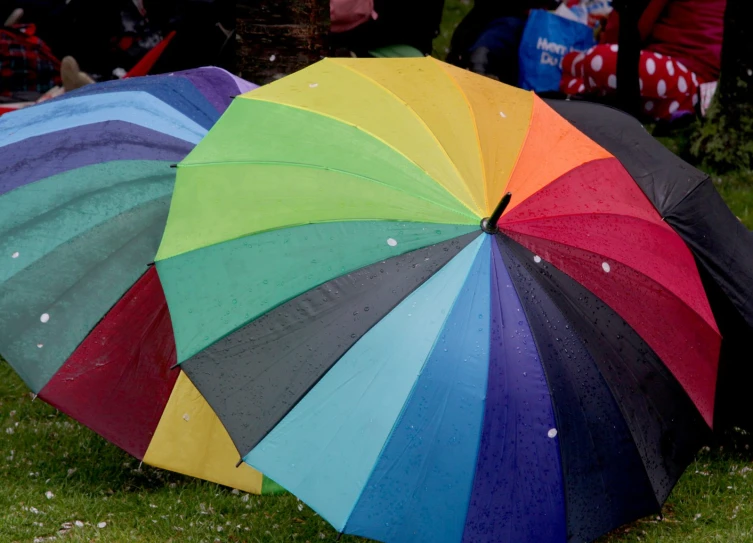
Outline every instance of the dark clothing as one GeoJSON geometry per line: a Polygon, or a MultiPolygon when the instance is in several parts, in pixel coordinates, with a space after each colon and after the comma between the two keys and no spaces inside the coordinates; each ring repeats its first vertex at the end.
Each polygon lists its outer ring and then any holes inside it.
{"type": "Polygon", "coordinates": [[[512,85],[518,85],[519,71],[518,51],[527,20],[522,17],[502,17],[491,22],[472,46],[469,51],[467,68],[477,73],[494,77],[502,82],[512,85]]]}
{"type": "MultiPolygon", "coordinates": [[[[555,0],[476,0],[473,7],[454,32],[447,58],[447,62],[465,68],[470,68],[470,57],[475,45],[483,34],[488,30],[500,37],[491,39],[502,39],[506,48],[511,40],[518,36],[517,40],[519,44],[518,20],[527,20],[528,14],[531,9],[555,9],[559,3],[555,0]],[[508,27],[509,32],[506,38],[500,38],[504,26],[508,27]],[[513,18],[505,23],[498,23],[499,19],[513,18]],[[494,24],[496,28],[489,28],[494,24]]],[[[508,51],[499,53],[504,58],[510,58],[508,51]]],[[[517,46],[515,46],[515,62],[517,65],[517,46]]],[[[503,73],[509,73],[509,69],[503,69],[503,73]]],[[[517,73],[517,67],[513,70],[517,73]]]]}

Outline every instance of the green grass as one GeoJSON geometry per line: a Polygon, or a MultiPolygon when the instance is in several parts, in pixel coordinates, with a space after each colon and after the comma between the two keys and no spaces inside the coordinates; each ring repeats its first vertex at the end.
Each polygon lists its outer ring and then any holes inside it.
{"type": "MultiPolygon", "coordinates": [[[[139,464],[137,460],[39,400],[33,401],[29,391],[7,364],[0,359],[0,517],[0,543],[46,541],[51,537],[67,542],[216,542],[303,542],[334,541],[338,535],[329,525],[291,495],[259,497],[236,493],[227,488],[139,464]]],[[[342,542],[365,541],[357,538],[342,537],[342,542]]]]}

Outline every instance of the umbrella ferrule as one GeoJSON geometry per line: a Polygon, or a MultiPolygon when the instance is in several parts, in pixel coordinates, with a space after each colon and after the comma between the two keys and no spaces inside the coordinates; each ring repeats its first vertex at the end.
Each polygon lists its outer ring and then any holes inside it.
{"type": "Polygon", "coordinates": [[[507,192],[503,197],[493,212],[490,217],[482,219],[481,224],[481,229],[486,233],[492,235],[498,233],[499,230],[497,224],[502,215],[509,204],[512,196],[511,192],[507,192]]]}

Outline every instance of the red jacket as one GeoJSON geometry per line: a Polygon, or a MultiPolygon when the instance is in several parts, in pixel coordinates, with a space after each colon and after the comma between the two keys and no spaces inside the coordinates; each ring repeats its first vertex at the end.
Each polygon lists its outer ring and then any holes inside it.
{"type": "MultiPolygon", "coordinates": [[[[640,21],[639,28],[645,49],[673,57],[681,62],[698,76],[701,81],[713,81],[719,78],[723,32],[723,23],[726,0],[651,0],[640,21]]],[[[613,11],[601,40],[606,43],[617,43],[619,16],[613,11]]]]}

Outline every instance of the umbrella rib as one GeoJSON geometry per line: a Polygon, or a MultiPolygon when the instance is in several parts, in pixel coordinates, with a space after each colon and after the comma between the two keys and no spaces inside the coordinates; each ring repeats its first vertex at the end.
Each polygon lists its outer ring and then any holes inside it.
{"type": "Polygon", "coordinates": [[[471,103],[466,93],[460,84],[455,78],[447,69],[443,67],[440,61],[434,60],[445,73],[447,77],[451,80],[466,104],[473,124],[476,141],[484,191],[485,206],[485,211],[490,210],[490,199],[488,182],[486,169],[482,150],[481,141],[477,120],[471,103]]]}
{"type": "MultiPolygon", "coordinates": [[[[368,475],[365,479],[365,483],[346,518],[345,528],[347,528],[347,520],[349,520],[363,495],[369,481],[373,475],[380,459],[405,413],[408,405],[417,387],[419,379],[425,368],[427,363],[438,344],[440,338],[469,278],[473,269],[475,261],[483,247],[483,241],[473,256],[473,260],[467,271],[460,288],[444,318],[436,336],[426,356],[406,398],[397,417],[379,451],[368,475]]],[[[444,265],[446,266],[462,253],[458,253],[444,265]]]]}
{"type": "MultiPolygon", "coordinates": [[[[392,150],[414,166],[435,182],[438,186],[472,213],[474,217],[478,216],[478,210],[474,210],[465,202],[459,198],[440,183],[422,167],[409,157],[390,143],[373,133],[360,126],[353,124],[323,112],[307,109],[303,107],[292,104],[282,103],[265,98],[253,96],[249,96],[243,99],[254,100],[261,102],[267,102],[303,111],[315,115],[326,117],[334,120],[340,123],[348,125],[364,133],[373,138],[392,150]]],[[[177,166],[184,167],[192,165],[181,163],[177,166]]]]}
{"type": "MultiPolygon", "coordinates": [[[[380,262],[387,262],[396,260],[425,249],[445,243],[450,240],[465,239],[469,240],[462,247],[460,251],[472,243],[481,233],[469,232],[441,242],[428,244],[402,254],[393,256],[386,259],[377,261],[338,275],[332,278],[322,282],[307,290],[289,298],[283,301],[254,318],[235,328],[230,332],[215,341],[212,345],[215,345],[236,332],[257,321],[267,315],[300,297],[325,285],[339,279],[366,269],[380,262]]],[[[436,270],[419,284],[412,287],[398,302],[394,304],[386,314],[391,312],[428,281],[459,254],[459,252],[449,259],[446,263],[436,270]]],[[[328,370],[307,388],[305,393],[300,396],[296,402],[286,411],[286,415],[310,392],[329,370],[328,370]]],[[[344,357],[357,342],[355,342],[342,353],[331,365],[330,369],[343,357],[344,357]]],[[[258,445],[273,429],[269,429],[258,439],[256,443],[251,449],[258,445]]],[[[378,322],[367,329],[364,335],[376,326],[378,322]]],[[[271,367],[257,374],[262,375],[272,368],[271,367]]],[[[188,362],[198,353],[196,353],[182,363],[188,362]]],[[[181,363],[174,365],[174,367],[178,367],[181,363]]],[[[249,451],[242,456],[244,456],[248,454],[249,451]]],[[[251,379],[246,382],[250,383],[251,379]]],[[[190,375],[190,369],[188,373],[190,375]]]]}
{"type": "MultiPolygon", "coordinates": [[[[660,286],[663,291],[667,292],[695,315],[702,320],[707,327],[711,328],[717,336],[721,337],[717,327],[713,326],[686,302],[671,290],[646,274],[619,260],[613,257],[608,257],[609,259],[626,267],[645,278],[653,284],[660,286]]],[[[569,247],[575,249],[604,258],[608,258],[603,255],[568,243],[560,242],[554,242],[565,247],[569,247]]],[[[523,236],[548,242],[553,242],[546,238],[526,233],[521,233],[511,230],[514,233],[523,236]]],[[[504,230],[504,227],[499,230],[504,230]]]]}
{"type": "MultiPolygon", "coordinates": [[[[551,392],[553,388],[548,372],[543,362],[542,350],[540,346],[540,341],[531,328],[531,333],[544,377],[547,383],[547,387],[550,392],[553,415],[558,428],[564,426],[561,422],[557,409],[555,406],[554,396],[551,392]]],[[[563,484],[563,493],[565,504],[567,504],[568,487],[565,472],[565,464],[562,453],[562,448],[558,445],[558,455],[560,459],[560,467],[563,484]]],[[[532,322],[533,320],[527,305],[523,301],[523,297],[520,292],[516,281],[511,276],[510,279],[524,313],[526,317],[526,322],[532,322]]],[[[499,247],[499,240],[495,240],[496,248],[499,252],[505,265],[514,264],[515,258],[510,255],[505,253],[511,250],[507,246],[503,252],[499,247]]],[[[588,438],[591,444],[591,448],[596,450],[594,435],[588,426],[588,438]]],[[[601,487],[607,490],[608,486],[604,478],[604,470],[599,470],[599,477],[602,483],[601,487]]],[[[584,420],[588,420],[582,402],[578,402],[578,408],[584,420]]],[[[553,305],[559,309],[559,306],[549,297],[553,305]]],[[[569,320],[563,313],[561,317],[569,322],[569,320]]],[[[612,397],[614,396],[610,388],[609,392],[612,397]]],[[[532,273],[531,277],[538,283],[532,273]]]]}
{"type": "MultiPolygon", "coordinates": [[[[83,343],[90,335],[92,330],[94,330],[105,318],[114,305],[118,303],[128,291],[126,290],[105,312],[81,339],[66,357],[59,367],[55,371],[55,375],[70,357],[83,343]]],[[[85,280],[90,275],[91,269],[77,281],[71,285],[61,293],[56,298],[49,306],[57,302],[74,288],[85,280]]],[[[146,225],[143,229],[139,231],[114,251],[111,255],[118,252],[149,229],[152,225],[146,225]]],[[[141,278],[147,270],[146,268],[139,276],[137,280],[141,278]]],[[[156,198],[148,202],[153,202],[161,198],[156,198]]],[[[39,393],[42,390],[34,392],[39,393]]]]}
{"type": "MultiPolygon", "coordinates": [[[[94,190],[83,193],[74,198],[59,203],[54,207],[46,210],[42,213],[33,217],[33,219],[17,224],[8,230],[1,232],[5,238],[17,231],[29,228],[29,224],[39,222],[40,219],[54,212],[64,208],[75,202],[80,201],[94,195],[103,194],[114,188],[119,188],[131,184],[140,184],[145,183],[158,182],[166,177],[170,177],[168,173],[167,175],[154,175],[147,177],[142,177],[126,179],[118,183],[98,188],[94,190]]],[[[122,214],[121,213],[104,220],[106,221],[113,220],[122,214]]],[[[142,205],[153,200],[145,200],[138,205],[142,205]]],[[[140,206],[136,206],[123,211],[127,211],[140,206]]]]}
{"type": "Polygon", "coordinates": [[[471,226],[475,223],[467,222],[460,223],[434,222],[421,220],[419,221],[403,219],[384,219],[362,218],[354,219],[341,219],[325,220],[314,222],[307,222],[293,223],[282,226],[270,228],[240,235],[234,237],[211,243],[201,247],[191,249],[165,257],[160,258],[158,254],[154,261],[156,266],[165,261],[198,251],[246,238],[248,238],[267,233],[285,229],[301,227],[318,224],[327,224],[348,222],[374,222],[405,223],[435,225],[462,226],[471,226]]]}
{"type": "Polygon", "coordinates": [[[421,116],[413,108],[410,104],[401,98],[391,90],[372,78],[344,64],[337,64],[340,66],[371,82],[382,89],[400,103],[405,106],[427,131],[446,157],[449,163],[465,187],[467,194],[477,207],[477,211],[481,211],[481,207],[470,191],[470,186],[467,180],[463,177],[454,161],[451,158],[447,150],[421,116]]]}
{"type": "MultiPolygon", "coordinates": [[[[685,391],[682,386],[651,347],[646,344],[651,353],[655,356],[661,367],[660,368],[659,374],[673,383],[692,405],[692,402],[685,391]]],[[[646,400],[654,410],[655,415],[664,425],[666,420],[660,409],[656,408],[656,402],[652,395],[645,395],[646,400]]],[[[646,458],[641,454],[640,449],[636,447],[637,450],[648,479],[654,491],[655,498],[659,490],[655,487],[652,478],[648,475],[649,471],[646,458]]],[[[628,429],[633,437],[633,441],[637,443],[636,434],[631,424],[627,424],[627,416],[620,402],[615,399],[628,429]]],[[[629,375],[633,384],[637,385],[641,384],[635,373],[633,366],[629,364],[624,364],[623,368],[629,375]]],[[[571,304],[573,310],[583,317],[587,323],[590,317],[576,304],[571,304]]],[[[612,396],[616,396],[609,381],[605,377],[604,380],[612,396]]],[[[619,353],[615,351],[613,347],[609,344],[609,349],[616,359],[621,359],[619,353]]],[[[658,508],[660,511],[661,505],[657,497],[658,508]]],[[[606,306],[609,307],[603,300],[599,300],[606,306]]]]}
{"type": "Polygon", "coordinates": [[[292,167],[297,168],[330,171],[368,181],[395,191],[426,202],[461,216],[471,218],[475,221],[478,217],[475,215],[466,215],[455,209],[450,208],[445,205],[422,196],[411,193],[404,189],[390,185],[384,182],[374,178],[353,172],[313,164],[279,161],[227,161],[223,162],[207,162],[184,164],[180,164],[180,168],[208,166],[239,165],[249,165],[292,167]]]}
{"type": "MultiPolygon", "coordinates": [[[[540,341],[535,333],[531,329],[531,335],[534,341],[544,377],[547,383],[548,389],[552,391],[552,385],[541,355],[542,350],[539,346],[540,341]]],[[[562,449],[558,445],[558,453],[563,484],[563,494],[566,504],[568,491],[567,479],[564,472],[565,466],[562,454],[562,449]]],[[[518,290],[517,282],[512,279],[512,283],[526,317],[527,322],[531,322],[531,317],[527,305],[523,302],[523,298],[518,290]]],[[[620,410],[620,413],[624,421],[625,416],[608,382],[599,370],[598,376],[604,383],[611,397],[620,410]]],[[[647,472],[645,463],[634,440],[632,444],[640,460],[650,486],[654,490],[647,472]]],[[[551,296],[547,295],[554,306],[560,311],[562,318],[574,327],[570,319],[564,314],[559,305],[551,296]]],[[[555,406],[554,396],[552,396],[552,409],[557,427],[561,426],[557,408],[555,406]]],[[[607,495],[608,486],[604,478],[604,470],[599,470],[599,477],[601,481],[601,485],[607,495]]],[[[497,247],[505,263],[509,260],[515,260],[515,258],[505,254],[510,249],[506,247],[504,252],[497,247]]],[[[595,439],[589,425],[588,430],[588,437],[592,449],[596,450],[595,439]]],[[[578,402],[578,408],[584,420],[589,420],[581,402],[578,402]]],[[[588,347],[584,345],[587,352],[593,358],[591,351],[588,347]]],[[[531,273],[531,277],[538,285],[540,283],[531,273]]],[[[661,506],[656,499],[654,491],[654,498],[657,504],[659,511],[661,506]]],[[[626,420],[625,423],[632,436],[632,431],[626,420]]]]}
{"type": "MultiPolygon", "coordinates": [[[[635,215],[630,215],[626,213],[610,212],[598,212],[582,211],[584,212],[556,214],[522,219],[509,219],[506,217],[500,225],[500,230],[506,225],[522,224],[551,219],[556,219],[568,217],[588,216],[606,216],[623,217],[642,221],[655,226],[673,231],[664,221],[660,220],[653,221],[648,218],[635,215]]],[[[657,215],[657,220],[662,218],[657,215]]]]}

